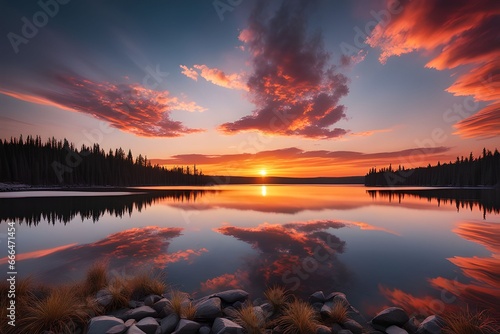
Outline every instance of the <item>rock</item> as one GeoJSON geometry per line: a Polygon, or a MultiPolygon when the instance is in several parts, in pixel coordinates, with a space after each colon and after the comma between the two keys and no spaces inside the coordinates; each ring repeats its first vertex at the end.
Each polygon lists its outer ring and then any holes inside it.
{"type": "Polygon", "coordinates": [[[168,316],[162,319],[160,323],[161,330],[161,334],[171,334],[175,329],[176,328],[179,321],[179,317],[177,316],[178,315],[173,313],[168,316]]]}
{"type": "Polygon", "coordinates": [[[136,323],[135,319],[129,319],[125,322],[125,326],[127,327],[130,327],[136,323]]]}
{"type": "Polygon", "coordinates": [[[162,298],[153,304],[151,307],[157,312],[158,316],[158,317],[163,318],[170,314],[171,313],[167,308],[167,307],[169,304],[169,300],[166,298],[162,298]]]}
{"type": "Polygon", "coordinates": [[[155,303],[161,299],[163,298],[157,295],[150,295],[146,297],[144,301],[144,305],[152,307],[155,303]]]}
{"type": "Polygon", "coordinates": [[[331,329],[326,326],[322,325],[320,325],[317,327],[316,334],[330,334],[332,333],[331,329]]]}
{"type": "Polygon", "coordinates": [[[239,301],[237,301],[233,303],[232,306],[233,308],[234,306],[234,308],[239,310],[243,308],[244,305],[245,304],[239,301]]]}
{"type": "Polygon", "coordinates": [[[353,334],[362,334],[363,332],[363,326],[361,325],[357,322],[351,319],[350,319],[342,323],[343,328],[350,330],[353,334]]]}
{"type": "Polygon", "coordinates": [[[200,303],[196,305],[196,310],[194,318],[200,321],[210,321],[218,317],[222,314],[221,303],[221,298],[214,297],[200,303]]]}
{"type": "Polygon", "coordinates": [[[138,321],[144,318],[149,317],[156,317],[157,315],[156,311],[152,308],[148,306],[142,306],[137,308],[129,310],[125,315],[128,319],[134,319],[138,321]]]}
{"type": "Polygon", "coordinates": [[[338,292],[333,292],[331,293],[325,297],[325,301],[331,301],[333,300],[335,296],[339,295],[345,299],[346,299],[346,295],[344,293],[338,292]]]}
{"type": "Polygon", "coordinates": [[[153,318],[151,317],[147,317],[140,320],[140,321],[135,324],[138,328],[147,334],[155,334],[156,331],[159,326],[158,322],[153,318]]]}
{"type": "Polygon", "coordinates": [[[320,315],[323,317],[329,317],[330,315],[331,309],[329,305],[325,304],[321,307],[320,311],[320,315]]]}
{"type": "Polygon", "coordinates": [[[409,333],[405,330],[397,326],[393,325],[392,325],[388,327],[387,327],[385,331],[388,334],[407,334],[409,333]]]}
{"type": "Polygon", "coordinates": [[[206,326],[201,326],[199,330],[198,329],[198,334],[210,334],[212,333],[211,328],[212,327],[206,326]]]}
{"type": "Polygon", "coordinates": [[[401,326],[408,322],[409,317],[403,309],[396,307],[390,307],[378,313],[371,321],[373,323],[381,326],[388,327],[392,325],[401,326]]]}
{"type": "Polygon", "coordinates": [[[318,302],[323,303],[326,301],[323,291],[317,291],[310,295],[309,300],[308,300],[310,304],[313,304],[318,302]]]}
{"type": "Polygon", "coordinates": [[[333,298],[332,303],[342,303],[347,306],[350,306],[350,304],[345,295],[339,293],[333,298]]]}
{"type": "Polygon", "coordinates": [[[441,333],[441,329],[444,324],[444,321],[440,318],[438,316],[432,315],[423,320],[418,329],[416,333],[419,334],[439,334],[441,333]]]}
{"type": "Polygon", "coordinates": [[[228,319],[218,317],[220,318],[216,318],[212,326],[212,332],[215,334],[240,334],[243,332],[243,328],[239,325],[228,319]]]}
{"type": "Polygon", "coordinates": [[[127,334],[145,334],[145,332],[140,329],[135,325],[132,325],[128,330],[126,333],[127,334]]]}
{"type": "Polygon", "coordinates": [[[126,332],[128,328],[129,327],[123,324],[119,324],[119,325],[114,326],[110,328],[110,329],[106,331],[106,334],[121,334],[126,332]]]}
{"type": "Polygon", "coordinates": [[[312,303],[312,307],[316,312],[320,312],[320,311],[322,308],[324,304],[320,302],[318,302],[313,304],[312,303]]]}
{"type": "Polygon", "coordinates": [[[90,319],[87,334],[100,334],[105,333],[110,329],[115,326],[124,324],[123,320],[110,316],[98,316],[90,319]]]}
{"type": "Polygon", "coordinates": [[[339,331],[338,334],[353,334],[350,330],[344,329],[343,329],[339,331]]]}
{"type": "Polygon", "coordinates": [[[331,329],[333,334],[336,334],[342,330],[343,330],[343,329],[340,324],[335,323],[333,324],[331,329]]]}
{"type": "Polygon", "coordinates": [[[112,302],[113,298],[113,297],[110,291],[106,289],[101,289],[103,290],[99,290],[96,294],[96,302],[100,305],[104,307],[106,307],[112,302]]]}
{"type": "Polygon", "coordinates": [[[420,324],[418,320],[414,317],[411,317],[408,322],[404,324],[403,329],[405,329],[407,332],[411,334],[415,334],[417,331],[420,324]]]}
{"type": "Polygon", "coordinates": [[[198,323],[193,321],[182,319],[178,322],[176,329],[173,333],[174,334],[197,334],[199,329],[202,326],[198,323]]]}
{"type": "Polygon", "coordinates": [[[260,305],[261,308],[267,316],[271,316],[274,312],[274,307],[269,303],[262,303],[264,304],[260,305]]]}
{"type": "Polygon", "coordinates": [[[230,317],[235,317],[237,313],[237,311],[234,307],[230,306],[229,306],[227,308],[226,306],[223,310],[222,309],[223,315],[230,317]]]}
{"type": "Polygon", "coordinates": [[[224,301],[224,302],[232,304],[233,303],[237,301],[243,302],[246,301],[249,295],[246,291],[239,289],[236,289],[232,290],[228,290],[218,293],[214,294],[213,297],[218,297],[224,301]]]}

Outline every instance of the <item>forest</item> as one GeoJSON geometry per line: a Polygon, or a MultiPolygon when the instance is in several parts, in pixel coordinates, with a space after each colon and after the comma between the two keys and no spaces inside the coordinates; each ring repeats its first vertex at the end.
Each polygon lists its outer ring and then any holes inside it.
{"type": "Polygon", "coordinates": [[[0,182],[33,185],[95,186],[128,186],[151,185],[201,185],[207,182],[206,178],[201,171],[196,168],[174,166],[169,169],[163,166],[152,165],[146,156],[138,155],[135,159],[129,149],[127,153],[121,148],[106,152],[96,143],[91,147],[83,145],[78,149],[66,140],[57,140],[53,137],[44,142],[39,136],[34,137],[29,136],[25,139],[21,136],[17,138],[11,138],[10,141],[0,139],[0,182]]]}
{"type": "Polygon", "coordinates": [[[456,186],[460,187],[475,186],[498,186],[500,178],[500,153],[496,148],[493,154],[490,150],[483,149],[481,156],[476,158],[471,152],[469,157],[457,157],[456,161],[442,164],[439,161],[436,166],[431,166],[408,169],[401,165],[396,169],[391,166],[379,169],[373,168],[365,175],[365,186],[456,186]]]}

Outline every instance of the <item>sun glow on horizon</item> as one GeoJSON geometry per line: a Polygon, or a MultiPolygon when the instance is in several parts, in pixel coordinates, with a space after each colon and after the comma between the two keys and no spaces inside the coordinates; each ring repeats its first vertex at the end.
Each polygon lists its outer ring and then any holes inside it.
{"type": "Polygon", "coordinates": [[[261,169],[259,172],[262,177],[265,177],[267,175],[267,171],[265,169],[261,169]]]}

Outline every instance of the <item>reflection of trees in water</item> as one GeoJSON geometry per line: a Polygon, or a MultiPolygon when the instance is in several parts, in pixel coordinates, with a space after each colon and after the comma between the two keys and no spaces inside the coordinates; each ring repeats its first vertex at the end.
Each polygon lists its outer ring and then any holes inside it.
{"type": "Polygon", "coordinates": [[[438,207],[442,204],[447,205],[455,205],[458,211],[465,209],[473,210],[476,205],[478,209],[483,212],[483,219],[488,214],[494,213],[496,214],[500,213],[500,191],[497,189],[417,189],[409,190],[397,189],[395,190],[367,190],[367,193],[374,199],[378,197],[388,199],[389,202],[395,202],[402,203],[406,196],[412,198],[427,199],[429,202],[436,199],[438,207]]]}
{"type": "Polygon", "coordinates": [[[283,285],[298,295],[307,296],[315,291],[323,289],[327,291],[342,290],[348,282],[352,281],[352,275],[345,264],[336,255],[344,252],[345,242],[329,232],[330,229],[343,228],[345,224],[328,220],[326,221],[313,221],[281,225],[265,223],[253,228],[243,228],[235,226],[224,226],[216,230],[220,233],[230,236],[249,244],[258,251],[258,255],[246,257],[241,268],[234,274],[225,274],[202,283],[202,290],[218,290],[229,284],[235,287],[243,287],[253,294],[260,295],[266,288],[276,284],[283,285]]]}
{"type": "Polygon", "coordinates": [[[166,199],[176,202],[194,202],[207,192],[204,190],[146,190],[143,192],[139,192],[128,195],[106,196],[76,196],[54,197],[22,198],[0,198],[0,222],[5,221],[16,221],[20,223],[24,222],[30,226],[37,225],[42,221],[47,221],[48,223],[63,222],[65,225],[79,215],[82,220],[91,220],[95,222],[107,213],[112,216],[121,217],[127,214],[130,216],[134,210],[141,212],[145,208],[166,199]]]}

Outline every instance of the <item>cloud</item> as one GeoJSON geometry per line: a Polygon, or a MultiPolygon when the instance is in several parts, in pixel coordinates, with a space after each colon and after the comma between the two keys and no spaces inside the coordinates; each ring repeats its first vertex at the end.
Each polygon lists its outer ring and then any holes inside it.
{"type": "Polygon", "coordinates": [[[13,90],[0,88],[0,93],[22,100],[34,103],[53,106],[58,108],[85,113],[100,120],[110,123],[112,127],[144,137],[175,137],[204,131],[200,129],[188,128],[179,121],[172,120],[170,116],[172,110],[182,110],[192,112],[203,112],[204,108],[191,101],[186,101],[172,95],[167,91],[157,91],[145,88],[137,84],[115,84],[107,82],[98,82],[76,75],[59,75],[48,81],[44,86],[32,87],[28,89],[13,90]]]}
{"type": "Polygon", "coordinates": [[[456,95],[472,95],[478,101],[496,101],[496,103],[486,107],[477,113],[455,125],[458,134],[466,138],[475,137],[490,137],[497,136],[500,132],[500,122],[494,114],[498,114],[498,102],[500,102],[500,66],[494,59],[500,58],[500,50],[498,46],[498,35],[497,31],[500,24],[500,3],[488,0],[480,0],[472,2],[463,0],[449,2],[437,0],[431,0],[423,2],[410,2],[406,1],[402,2],[403,11],[388,22],[381,22],[373,30],[366,42],[373,47],[379,47],[382,51],[379,59],[384,64],[390,56],[398,56],[415,51],[424,50],[428,55],[432,53],[433,57],[425,66],[439,70],[451,69],[461,66],[470,65],[474,68],[464,73],[446,90],[456,95]]]}
{"type": "Polygon", "coordinates": [[[244,78],[244,74],[235,73],[227,74],[223,71],[219,69],[215,68],[210,68],[205,65],[194,65],[193,68],[189,68],[183,65],[180,66],[183,70],[181,73],[194,80],[197,81],[199,75],[207,81],[219,86],[230,89],[244,90],[248,91],[248,88],[245,82],[244,78]]]}
{"type": "Polygon", "coordinates": [[[391,163],[395,166],[399,164],[409,167],[430,163],[434,164],[438,161],[448,161],[455,158],[447,154],[451,148],[446,147],[424,148],[414,148],[396,151],[367,153],[352,151],[330,151],[326,150],[308,151],[293,147],[274,150],[262,151],[255,153],[247,153],[220,155],[186,154],[182,155],[176,155],[166,159],[151,159],[152,163],[163,165],[188,165],[195,164],[204,170],[204,174],[245,175],[257,176],[257,166],[267,166],[268,175],[318,176],[316,175],[331,176],[365,175],[367,169],[374,166],[386,166],[391,163]],[[294,164],[289,163],[294,160],[294,164]]]}
{"type": "Polygon", "coordinates": [[[180,65],[180,69],[181,67],[182,69],[181,73],[188,77],[189,78],[193,79],[193,80],[197,81],[198,77],[198,73],[194,70],[192,68],[188,68],[188,67],[184,65],[180,65]]]}
{"type": "Polygon", "coordinates": [[[255,108],[251,114],[245,116],[234,122],[223,123],[218,129],[225,134],[233,134],[244,131],[260,131],[265,133],[287,136],[299,136],[307,138],[325,139],[343,136],[348,132],[344,129],[331,127],[345,117],[345,107],[338,103],[340,99],[348,93],[347,77],[337,71],[336,67],[329,64],[330,54],[324,50],[320,34],[308,37],[305,16],[310,2],[303,0],[283,1],[281,7],[271,16],[267,15],[264,1],[258,3],[250,16],[247,28],[240,32],[239,39],[245,43],[245,50],[251,53],[253,70],[248,79],[249,96],[255,108]]]}

